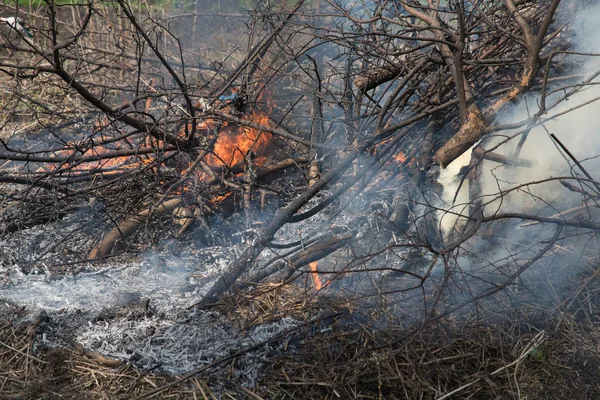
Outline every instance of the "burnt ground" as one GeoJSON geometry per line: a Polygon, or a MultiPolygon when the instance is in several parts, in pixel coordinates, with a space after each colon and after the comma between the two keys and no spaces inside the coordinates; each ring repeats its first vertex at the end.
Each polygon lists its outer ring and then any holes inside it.
{"type": "MultiPolygon", "coordinates": [[[[371,312],[365,307],[313,298],[297,288],[270,285],[229,298],[214,309],[206,311],[223,326],[234,326],[236,338],[243,344],[236,349],[198,365],[203,371],[191,377],[161,373],[161,365],[145,368],[88,350],[73,341],[76,328],[84,320],[87,324],[108,323],[123,317],[131,323],[147,319],[152,312],[145,304],[131,305],[98,315],[84,314],[61,317],[60,313],[31,315],[23,308],[4,303],[0,308],[0,399],[115,399],[150,398],[156,390],[163,389],[155,398],[194,399],[232,398],[273,399],[359,398],[406,399],[478,398],[483,399],[595,399],[600,396],[600,384],[597,379],[600,369],[598,308],[592,302],[574,312],[563,310],[516,324],[496,322],[493,326],[476,319],[443,319],[415,331],[396,325],[381,309],[371,312]],[[263,343],[247,339],[259,329],[286,318],[293,318],[297,324],[270,337],[263,343]],[[254,383],[243,382],[251,359],[260,359],[262,367],[254,383]],[[63,345],[49,345],[59,326],[63,345]]],[[[192,319],[179,324],[193,326],[192,319]]]]}
{"type": "MultiPolygon", "coordinates": [[[[560,282],[562,297],[549,301],[552,291],[537,281],[523,277],[524,287],[510,287],[505,295],[482,300],[477,308],[468,308],[422,326],[418,306],[402,295],[369,301],[348,301],[342,294],[364,288],[353,281],[367,280],[358,271],[328,286],[336,290],[316,293],[306,274],[291,285],[264,284],[227,298],[214,308],[199,310],[187,308],[201,297],[222,268],[239,255],[239,244],[209,247],[202,241],[194,248],[194,235],[162,241],[132,258],[126,254],[95,263],[87,262],[82,255],[108,222],[96,216],[102,212],[89,205],[59,221],[36,226],[6,238],[0,252],[3,262],[0,297],[14,300],[0,304],[0,399],[133,399],[137,398],[212,399],[220,398],[285,399],[445,399],[600,399],[599,295],[594,258],[589,258],[585,274],[559,274],[548,286],[560,282]]],[[[355,228],[351,219],[341,219],[345,228],[363,232],[369,240],[357,241],[354,256],[372,237],[372,200],[355,228]]],[[[292,242],[298,229],[310,236],[321,225],[314,223],[282,229],[281,242],[292,242]]],[[[395,288],[402,284],[402,274],[387,273],[381,275],[382,287],[395,288]]],[[[177,228],[170,216],[164,218],[155,229],[177,228]]],[[[149,246],[142,234],[134,244],[149,246]]]]}
{"type": "MultiPolygon", "coordinates": [[[[270,284],[229,298],[215,308],[200,311],[186,306],[203,295],[203,287],[237,256],[231,244],[226,253],[210,260],[205,253],[190,254],[191,263],[180,259],[171,262],[159,251],[146,254],[143,260],[110,260],[112,266],[89,264],[86,258],[91,242],[131,211],[116,207],[109,219],[101,208],[104,204],[142,204],[138,194],[148,192],[155,180],[130,179],[128,197],[117,189],[99,199],[91,195],[65,214],[60,203],[46,217],[65,219],[58,230],[51,223],[25,230],[0,246],[0,297],[19,301],[20,307],[4,301],[0,305],[0,398],[38,399],[55,398],[97,399],[164,398],[290,398],[303,399],[326,398],[524,399],[599,398],[598,304],[595,272],[583,277],[564,275],[573,279],[574,298],[563,298],[542,310],[535,303],[517,304],[521,315],[489,316],[484,307],[495,299],[482,301],[481,308],[450,315],[421,326],[419,310],[412,310],[410,301],[394,302],[394,306],[347,301],[340,296],[332,300],[313,292],[309,285],[295,284],[282,289],[270,284]],[[44,304],[47,314],[30,308],[32,303],[44,304]],[[75,221],[94,221],[81,230],[75,221]],[[410,322],[398,316],[414,315],[410,322]]],[[[355,220],[341,220],[339,234],[363,233],[351,249],[356,257],[368,259],[372,242],[391,243],[392,238],[381,234],[374,214],[384,212],[394,198],[355,220]]],[[[160,240],[152,234],[160,228],[149,225],[120,252],[141,252],[160,240]]],[[[291,234],[297,230],[309,237],[322,228],[316,224],[310,231],[291,227],[282,244],[298,239],[291,234]]],[[[403,279],[381,275],[384,290],[397,290],[403,279]]],[[[214,238],[199,237],[201,248],[213,245],[214,238]]],[[[340,293],[360,283],[336,286],[340,293]]],[[[444,270],[435,270],[433,286],[444,270]]],[[[18,223],[9,226],[11,231],[20,233],[18,223]]],[[[358,199],[372,205],[374,197],[358,199]]],[[[367,274],[355,273],[357,282],[367,274]]],[[[294,186],[284,188],[293,195],[294,186]]],[[[481,281],[489,279],[484,270],[481,281]]],[[[233,49],[235,41],[226,40],[233,49]]]]}
{"type": "MultiPolygon", "coordinates": [[[[599,311],[600,300],[594,259],[590,259],[586,274],[560,275],[562,297],[551,302],[544,300],[545,289],[529,285],[530,292],[516,287],[507,289],[510,295],[482,300],[477,308],[462,310],[421,327],[418,307],[402,295],[394,305],[372,297],[369,302],[344,300],[344,282],[330,284],[337,291],[316,293],[309,279],[299,279],[292,285],[265,284],[224,299],[217,307],[200,310],[186,308],[201,297],[222,266],[230,263],[237,253],[237,245],[192,248],[192,238],[164,242],[134,257],[123,256],[96,263],[85,262],[78,256],[103,226],[100,218],[97,226],[88,224],[88,214],[96,211],[85,209],[79,214],[27,230],[27,234],[11,236],[0,251],[4,264],[0,296],[20,304],[0,303],[0,399],[128,399],[143,398],[206,399],[220,398],[285,399],[344,399],[348,398],[397,399],[600,399],[599,311]],[[506,306],[507,297],[514,305],[506,306]]],[[[391,288],[403,281],[390,273],[380,278],[391,288]]]]}

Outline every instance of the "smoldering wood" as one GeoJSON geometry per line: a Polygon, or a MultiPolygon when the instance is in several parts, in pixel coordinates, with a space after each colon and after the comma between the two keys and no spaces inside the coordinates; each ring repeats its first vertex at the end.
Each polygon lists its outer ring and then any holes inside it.
{"type": "Polygon", "coordinates": [[[435,248],[440,248],[440,232],[434,216],[430,214],[426,215],[420,220],[414,221],[412,217],[417,214],[416,209],[429,198],[435,198],[438,194],[439,188],[426,180],[431,179],[423,167],[432,163],[434,131],[436,124],[432,121],[426,127],[426,134],[421,145],[415,152],[414,156],[415,160],[409,170],[409,182],[403,191],[395,196],[392,203],[392,208],[387,220],[391,226],[388,234],[390,242],[393,235],[409,236],[411,228],[420,234],[418,239],[435,248]],[[425,194],[422,188],[426,188],[425,194]]]}
{"type": "Polygon", "coordinates": [[[291,279],[293,275],[301,274],[309,272],[300,270],[300,268],[304,267],[312,262],[320,260],[339,249],[345,246],[355,237],[355,233],[348,233],[344,235],[335,236],[328,240],[322,241],[309,246],[291,257],[288,261],[283,261],[283,265],[275,266],[281,273],[281,279],[284,281],[291,279]]]}
{"type": "Polygon", "coordinates": [[[62,164],[69,163],[73,167],[83,163],[89,163],[95,161],[105,160],[131,156],[147,154],[165,153],[171,151],[175,151],[176,147],[152,148],[143,148],[128,150],[109,151],[92,155],[84,156],[79,155],[95,148],[91,147],[89,148],[83,148],[69,151],[64,149],[64,152],[70,152],[72,155],[48,156],[41,156],[17,150],[7,149],[8,153],[0,153],[0,160],[31,162],[37,162],[55,164],[62,164]]]}
{"type": "MultiPolygon", "coordinates": [[[[100,242],[93,247],[87,258],[91,260],[108,256],[118,242],[123,242],[148,222],[150,216],[160,217],[174,210],[179,210],[176,214],[176,218],[180,218],[183,226],[180,228],[179,235],[184,233],[196,219],[192,214],[196,211],[190,212],[187,207],[182,208],[178,206],[185,202],[182,197],[168,200],[163,199],[158,201],[156,205],[142,211],[138,214],[125,220],[104,236],[100,242]]],[[[307,159],[288,159],[262,169],[252,175],[256,174],[256,179],[260,179],[271,174],[300,164],[307,159]]],[[[222,178],[215,176],[207,181],[205,185],[221,184],[222,178]]],[[[252,186],[255,179],[251,178],[246,184],[252,186]]],[[[246,207],[251,207],[247,203],[246,207]]],[[[205,229],[206,225],[204,221],[205,229]]]]}
{"type": "Polygon", "coordinates": [[[287,206],[279,211],[275,217],[266,227],[262,229],[257,239],[251,246],[247,246],[244,252],[228,268],[209,291],[198,306],[201,307],[215,302],[221,294],[228,290],[249,267],[255,262],[256,258],[268,244],[272,241],[275,234],[282,226],[290,220],[295,213],[326,186],[333,183],[339,179],[339,175],[349,167],[359,155],[376,140],[372,139],[367,141],[360,147],[349,151],[341,162],[322,176],[314,185],[308,188],[292,202],[287,206]]]}
{"type": "Polygon", "coordinates": [[[301,268],[312,262],[320,260],[344,246],[355,236],[355,233],[347,233],[343,235],[327,235],[306,244],[293,252],[289,252],[277,258],[276,262],[267,263],[265,268],[252,276],[247,280],[250,282],[261,282],[266,279],[284,282],[289,279],[295,273],[303,273],[301,268]]]}

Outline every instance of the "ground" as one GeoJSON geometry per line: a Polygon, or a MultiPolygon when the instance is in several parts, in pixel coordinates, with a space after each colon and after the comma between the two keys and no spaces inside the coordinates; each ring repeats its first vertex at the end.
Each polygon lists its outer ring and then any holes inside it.
{"type": "Polygon", "coordinates": [[[44,315],[31,319],[25,310],[5,304],[0,308],[0,399],[117,399],[150,398],[153,391],[165,388],[156,398],[190,398],[315,399],[319,398],[426,399],[591,399],[600,398],[600,382],[597,378],[600,371],[600,326],[595,312],[558,313],[559,317],[547,315],[545,319],[521,321],[519,325],[500,323],[491,326],[476,320],[443,320],[414,331],[390,324],[382,328],[382,314],[374,315],[345,304],[330,302],[301,303],[297,301],[298,293],[287,290],[283,292],[253,292],[233,301],[226,301],[214,310],[227,318],[247,321],[240,329],[240,336],[253,325],[265,324],[285,314],[300,315],[319,315],[317,323],[304,325],[262,346],[240,352],[192,377],[158,375],[86,350],[74,344],[51,349],[43,345],[44,333],[52,322],[44,315]],[[233,377],[240,357],[269,348],[261,380],[254,387],[245,387],[226,377],[233,377]],[[221,382],[215,381],[215,370],[230,371],[221,382]]]}

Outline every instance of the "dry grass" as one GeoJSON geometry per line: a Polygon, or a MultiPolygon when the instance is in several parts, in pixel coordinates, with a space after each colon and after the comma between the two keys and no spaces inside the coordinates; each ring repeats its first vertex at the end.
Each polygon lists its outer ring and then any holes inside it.
{"type": "MultiPolygon", "coordinates": [[[[600,333],[592,319],[582,324],[566,314],[542,331],[529,327],[510,325],[492,328],[472,322],[458,324],[448,320],[407,336],[408,331],[395,327],[377,328],[362,314],[347,309],[334,320],[321,322],[281,339],[288,343],[287,351],[273,356],[259,388],[243,388],[232,382],[210,382],[201,374],[179,381],[177,377],[156,375],[151,371],[141,371],[127,364],[116,367],[107,366],[106,359],[72,349],[47,349],[40,345],[42,338],[36,332],[39,322],[17,327],[8,320],[9,314],[0,320],[0,399],[120,399],[139,398],[208,399],[222,398],[321,399],[355,398],[372,399],[591,399],[600,397],[600,384],[597,379],[600,363],[600,333]],[[153,397],[149,395],[155,390],[173,384],[153,397]],[[217,394],[211,389],[217,386],[226,387],[217,394]]],[[[291,315],[309,317],[325,310],[317,300],[306,301],[307,293],[298,289],[265,285],[250,293],[241,293],[225,301],[218,308],[232,319],[239,319],[246,328],[291,315]]],[[[233,368],[234,359],[217,368],[233,368]]],[[[13,317],[22,311],[13,308],[13,317]]]]}
{"type": "MultiPolygon", "coordinates": [[[[175,380],[175,377],[156,376],[151,373],[140,371],[128,364],[115,368],[102,365],[96,358],[85,355],[73,349],[45,349],[33,352],[35,325],[17,327],[5,320],[0,319],[0,399],[9,399],[128,399],[175,380]]],[[[215,398],[204,380],[195,377],[164,392],[164,398],[177,399],[210,399],[215,398]]]]}
{"type": "Polygon", "coordinates": [[[215,309],[225,315],[231,320],[236,322],[242,331],[257,325],[266,324],[286,317],[290,317],[300,320],[309,320],[311,316],[323,309],[324,304],[310,291],[304,291],[293,285],[283,285],[275,283],[260,284],[257,289],[249,293],[238,293],[232,296],[225,296],[219,305],[215,309]]]}

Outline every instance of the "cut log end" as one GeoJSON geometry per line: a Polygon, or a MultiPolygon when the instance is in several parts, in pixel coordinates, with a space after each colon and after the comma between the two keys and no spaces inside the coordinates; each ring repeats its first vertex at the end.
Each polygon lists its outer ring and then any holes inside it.
{"type": "Polygon", "coordinates": [[[434,155],[433,160],[443,168],[445,168],[453,161],[459,157],[473,146],[478,141],[484,136],[486,125],[482,115],[477,111],[471,111],[466,120],[461,126],[460,130],[443,145],[434,155]]]}

